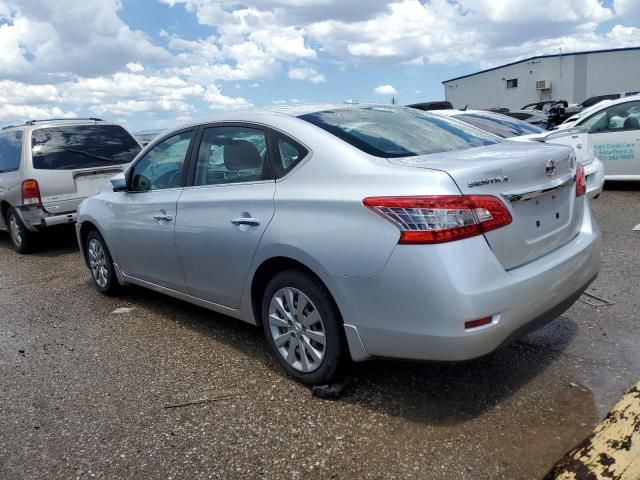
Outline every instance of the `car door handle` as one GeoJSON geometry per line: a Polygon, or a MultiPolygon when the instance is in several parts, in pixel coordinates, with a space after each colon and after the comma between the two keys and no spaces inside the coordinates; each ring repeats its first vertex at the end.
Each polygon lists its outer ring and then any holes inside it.
{"type": "Polygon", "coordinates": [[[231,220],[231,224],[238,225],[259,226],[261,222],[257,219],[249,217],[241,217],[231,220]]]}
{"type": "Polygon", "coordinates": [[[158,221],[165,221],[169,222],[172,221],[173,217],[172,216],[167,214],[165,210],[161,210],[159,214],[154,215],[153,218],[158,221]]]}

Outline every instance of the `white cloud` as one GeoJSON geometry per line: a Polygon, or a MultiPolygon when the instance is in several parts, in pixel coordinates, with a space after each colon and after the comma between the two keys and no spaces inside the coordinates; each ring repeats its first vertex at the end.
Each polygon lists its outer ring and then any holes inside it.
{"type": "Polygon", "coordinates": [[[131,62],[126,65],[126,67],[130,72],[137,73],[144,71],[144,67],[142,64],[135,62],[131,62]]]}
{"type": "MultiPolygon", "coordinates": [[[[357,76],[361,65],[374,64],[418,72],[424,65],[466,63],[483,68],[524,57],[549,53],[636,46],[640,37],[640,0],[614,0],[611,5],[600,0],[539,0],[533,8],[529,0],[367,0],[365,9],[362,2],[331,0],[158,0],[192,13],[208,32],[198,37],[181,36],[172,25],[163,25],[157,42],[126,24],[122,17],[122,0],[0,0],[0,120],[93,113],[121,118],[144,114],[151,118],[192,118],[207,109],[251,107],[251,97],[269,96],[263,89],[273,77],[319,83],[326,81],[325,64],[357,76]],[[238,95],[225,95],[231,88],[238,95]]],[[[393,85],[381,85],[374,90],[376,95],[398,95],[393,85]]],[[[337,92],[345,97],[363,95],[361,90],[337,92]]]]}
{"type": "Polygon", "coordinates": [[[211,109],[245,108],[253,106],[248,101],[241,97],[228,97],[223,95],[215,85],[210,85],[207,89],[204,96],[205,101],[208,103],[211,109]]]}
{"type": "Polygon", "coordinates": [[[147,75],[140,73],[122,72],[108,77],[82,78],[53,85],[31,85],[11,80],[0,80],[0,118],[4,122],[22,121],[31,118],[43,118],[55,116],[75,116],[75,113],[64,110],[64,105],[72,105],[79,109],[85,109],[93,114],[111,118],[115,116],[127,116],[143,113],[160,116],[171,116],[175,117],[189,115],[193,112],[195,103],[202,101],[211,109],[237,108],[251,106],[249,102],[240,96],[234,97],[225,96],[217,86],[211,84],[206,86],[189,82],[177,76],[147,75]],[[1,92],[12,92],[6,96],[1,92]]]}
{"type": "Polygon", "coordinates": [[[66,111],[58,107],[47,107],[27,105],[4,104],[0,104],[0,118],[8,123],[16,122],[17,123],[31,119],[56,118],[74,118],[78,116],[74,111],[66,111]]]}
{"type": "Polygon", "coordinates": [[[318,83],[325,82],[326,80],[325,76],[321,74],[314,69],[309,67],[297,67],[295,68],[290,68],[288,72],[288,78],[296,80],[304,80],[308,81],[312,83],[318,83]]]}
{"type": "Polygon", "coordinates": [[[396,89],[391,85],[385,84],[387,85],[381,85],[377,87],[373,90],[376,95],[386,95],[384,96],[393,95],[397,95],[398,93],[396,89]]]}
{"type": "Polygon", "coordinates": [[[168,60],[170,55],[162,48],[153,44],[143,32],[131,30],[117,14],[121,6],[120,0],[84,0],[80,2],[72,0],[1,0],[9,21],[0,26],[0,72],[6,77],[42,81],[43,75],[49,82],[58,77],[63,81],[70,73],[85,76],[111,74],[123,68],[130,62],[156,62],[168,60]]]}

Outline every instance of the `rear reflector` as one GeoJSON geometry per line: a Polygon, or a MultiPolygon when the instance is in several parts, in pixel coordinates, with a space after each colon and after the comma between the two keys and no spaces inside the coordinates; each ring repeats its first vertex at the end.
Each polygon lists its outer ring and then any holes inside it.
{"type": "Polygon", "coordinates": [[[492,321],[492,317],[487,317],[479,319],[468,321],[465,322],[465,329],[471,329],[490,324],[492,321]]]}
{"type": "Polygon", "coordinates": [[[579,197],[585,194],[587,189],[586,182],[584,167],[581,163],[578,163],[576,171],[576,197],[579,197]]]}
{"type": "Polygon", "coordinates": [[[30,179],[22,181],[22,205],[37,205],[41,204],[41,200],[38,182],[35,180],[30,179]]]}
{"type": "Polygon", "coordinates": [[[398,227],[400,234],[399,244],[431,244],[448,242],[478,235],[507,225],[512,222],[512,218],[505,204],[496,197],[485,195],[442,195],[438,196],[389,197],[368,197],[363,200],[364,205],[398,227]]]}

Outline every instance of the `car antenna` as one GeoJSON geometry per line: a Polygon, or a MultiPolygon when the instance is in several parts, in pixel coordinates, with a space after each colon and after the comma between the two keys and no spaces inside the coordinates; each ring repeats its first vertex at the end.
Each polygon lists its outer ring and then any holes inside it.
{"type": "Polygon", "coordinates": [[[466,111],[468,107],[468,104],[466,104],[464,108],[463,107],[462,111],[466,111]]]}

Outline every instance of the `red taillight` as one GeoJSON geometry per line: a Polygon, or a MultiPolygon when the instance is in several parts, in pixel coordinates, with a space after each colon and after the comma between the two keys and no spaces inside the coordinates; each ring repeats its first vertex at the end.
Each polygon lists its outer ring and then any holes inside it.
{"type": "Polygon", "coordinates": [[[37,205],[41,204],[41,199],[38,182],[35,180],[30,179],[22,181],[22,205],[37,205]]]}
{"type": "Polygon", "coordinates": [[[586,179],[584,170],[584,166],[580,163],[578,163],[576,171],[576,197],[579,197],[585,194],[587,189],[586,183],[586,179]]]}
{"type": "Polygon", "coordinates": [[[363,200],[364,205],[398,227],[401,233],[399,244],[431,244],[448,242],[474,236],[511,224],[512,218],[505,204],[496,197],[485,195],[442,195],[438,196],[389,197],[370,197],[363,200]]]}

